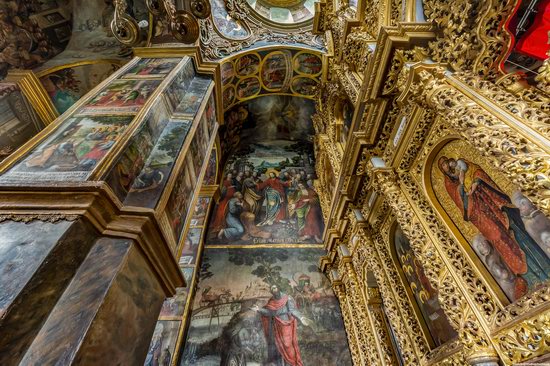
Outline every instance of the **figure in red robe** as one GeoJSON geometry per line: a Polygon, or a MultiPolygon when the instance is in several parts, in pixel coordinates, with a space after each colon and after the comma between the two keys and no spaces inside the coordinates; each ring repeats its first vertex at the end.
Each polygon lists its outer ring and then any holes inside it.
{"type": "Polygon", "coordinates": [[[299,183],[298,188],[294,196],[294,202],[289,205],[289,215],[291,216],[296,213],[298,232],[301,240],[313,239],[318,242],[321,242],[322,224],[322,216],[318,196],[314,190],[310,188],[306,188],[303,183],[299,183]]]}
{"type": "Polygon", "coordinates": [[[442,156],[438,162],[439,167],[445,176],[444,184],[449,195],[462,212],[464,221],[470,221],[479,231],[494,247],[512,273],[519,276],[516,282],[516,296],[520,296],[526,293],[528,286],[531,290],[548,279],[550,271],[550,260],[542,250],[534,241],[526,231],[523,223],[519,214],[519,209],[513,205],[509,197],[501,191],[494,181],[477,165],[463,159],[457,161],[442,156]]]}
{"type": "Polygon", "coordinates": [[[260,309],[256,304],[251,309],[258,312],[261,315],[262,325],[268,348],[267,364],[279,366],[303,366],[297,336],[297,322],[299,321],[306,326],[310,325],[310,320],[306,318],[297,310],[295,302],[293,298],[281,292],[277,285],[272,285],[271,290],[272,296],[264,307],[260,309]]]}
{"type": "Polygon", "coordinates": [[[214,216],[213,217],[211,226],[213,233],[217,233],[225,227],[225,220],[227,212],[227,208],[229,201],[234,195],[237,190],[233,182],[233,177],[231,173],[228,173],[225,180],[222,184],[221,192],[223,197],[220,201],[214,216]]]}

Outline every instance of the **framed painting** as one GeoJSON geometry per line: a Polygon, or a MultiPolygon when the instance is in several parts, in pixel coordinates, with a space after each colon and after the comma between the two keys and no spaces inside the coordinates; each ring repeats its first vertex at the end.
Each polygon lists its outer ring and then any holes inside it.
{"type": "Polygon", "coordinates": [[[222,35],[227,38],[237,40],[243,40],[249,37],[250,34],[246,27],[239,21],[232,18],[228,13],[225,4],[223,0],[211,0],[212,11],[212,17],[214,24],[216,30],[222,35]]]}
{"type": "Polygon", "coordinates": [[[192,161],[190,156],[187,155],[186,160],[178,176],[168,199],[165,210],[175,237],[177,242],[179,242],[187,217],[192,202],[194,190],[197,184],[192,161]]]}
{"type": "Polygon", "coordinates": [[[216,183],[217,169],[217,154],[216,149],[212,149],[212,150],[209,157],[208,163],[205,174],[203,180],[203,185],[215,185],[216,183]]]}
{"type": "Polygon", "coordinates": [[[250,53],[246,54],[235,60],[235,64],[236,74],[240,77],[244,77],[253,75],[257,74],[260,68],[260,62],[261,58],[258,53],[250,53]]]}
{"type": "Polygon", "coordinates": [[[194,299],[187,340],[180,361],[180,365],[192,366],[205,365],[273,365],[289,363],[309,365],[323,364],[344,366],[352,364],[338,302],[332,291],[329,280],[318,271],[316,264],[319,256],[323,254],[323,249],[207,249],[203,258],[196,295],[194,299]],[[295,331],[287,333],[288,343],[277,342],[272,334],[283,331],[281,323],[269,321],[275,312],[285,321],[293,323],[295,331]]]}
{"type": "Polygon", "coordinates": [[[197,201],[194,208],[190,225],[193,226],[203,226],[206,220],[206,216],[208,212],[208,209],[211,199],[210,197],[198,197],[197,201]]]}
{"type": "Polygon", "coordinates": [[[261,89],[260,81],[258,77],[248,77],[250,78],[241,79],[236,87],[236,94],[238,99],[243,100],[249,99],[259,94],[261,89]]]}
{"type": "Polygon", "coordinates": [[[201,77],[195,77],[186,91],[181,101],[176,108],[174,112],[175,115],[180,116],[193,117],[198,111],[204,99],[206,93],[209,87],[212,82],[210,79],[201,77]]]}
{"type": "Polygon", "coordinates": [[[82,114],[110,114],[133,113],[138,112],[161,82],[160,80],[129,80],[115,80],[95,96],[76,113],[82,114]]]}
{"type": "Polygon", "coordinates": [[[294,93],[304,96],[313,96],[318,85],[318,81],[315,79],[307,77],[295,77],[291,83],[291,88],[294,93]]]}
{"type": "Polygon", "coordinates": [[[124,205],[154,208],[160,198],[170,176],[175,162],[186,138],[191,125],[191,121],[170,121],[166,126],[162,132],[150,155],[148,156],[143,168],[137,177],[132,183],[127,196],[124,201],[124,205]]]}
{"type": "Polygon", "coordinates": [[[159,320],[156,325],[145,361],[144,365],[170,365],[174,357],[176,357],[175,350],[177,341],[179,336],[179,332],[181,321],[159,320]]]}
{"type": "Polygon", "coordinates": [[[262,62],[261,75],[261,80],[264,88],[269,91],[280,91],[288,87],[288,84],[292,76],[291,61],[291,55],[289,51],[274,51],[266,56],[262,62]]]}
{"type": "Polygon", "coordinates": [[[12,182],[23,181],[80,181],[85,180],[106,154],[110,151],[132,120],[132,116],[89,116],[85,117],[72,117],[65,120],[63,124],[44,141],[32,150],[30,154],[0,177],[0,181],[8,181],[12,182]]]}
{"type": "Polygon", "coordinates": [[[460,140],[453,140],[444,145],[434,156],[430,171],[430,186],[441,209],[442,214],[450,220],[473,250],[509,300],[513,302],[525,295],[547,285],[550,278],[550,220],[540,211],[514,186],[488,164],[467,142],[460,140]]]}
{"type": "Polygon", "coordinates": [[[446,315],[440,305],[438,298],[438,291],[430,283],[425,273],[421,262],[417,259],[412,250],[408,239],[400,228],[396,223],[393,233],[393,238],[391,238],[394,254],[397,260],[397,264],[404,278],[404,282],[412,293],[415,302],[430,336],[437,347],[442,345],[458,336],[457,332],[450,324],[446,315]]]}
{"type": "Polygon", "coordinates": [[[188,230],[187,236],[184,241],[183,247],[180,259],[179,261],[180,265],[193,265],[195,264],[202,237],[203,228],[197,228],[193,227],[188,230]]]}
{"type": "Polygon", "coordinates": [[[122,78],[126,79],[131,78],[162,78],[169,74],[181,60],[180,58],[146,58],[138,60],[138,62],[122,75],[122,78]]]}
{"type": "Polygon", "coordinates": [[[166,299],[163,304],[160,312],[159,317],[163,320],[170,318],[181,318],[184,312],[185,308],[186,301],[189,294],[189,287],[182,287],[180,288],[176,288],[176,294],[172,297],[166,299]]]}
{"type": "Polygon", "coordinates": [[[317,55],[313,53],[303,51],[296,54],[293,59],[293,68],[297,73],[312,76],[317,76],[321,74],[322,70],[322,59],[317,55]]]}
{"type": "Polygon", "coordinates": [[[182,100],[190,86],[195,76],[195,72],[192,60],[188,58],[183,65],[164,92],[166,98],[170,107],[171,111],[174,111],[182,100]]]}

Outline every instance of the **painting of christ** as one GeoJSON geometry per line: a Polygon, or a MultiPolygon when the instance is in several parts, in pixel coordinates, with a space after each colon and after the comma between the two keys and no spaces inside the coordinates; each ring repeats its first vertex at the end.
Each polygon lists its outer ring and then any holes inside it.
{"type": "Polygon", "coordinates": [[[301,365],[305,366],[324,365],[347,366],[352,364],[338,302],[331,289],[329,280],[318,271],[316,263],[323,249],[220,249],[208,248],[204,254],[196,294],[193,301],[188,334],[179,364],[183,366],[216,365],[301,365]]]}
{"type": "Polygon", "coordinates": [[[208,244],[217,244],[236,243],[243,244],[266,243],[321,243],[324,227],[319,198],[313,187],[315,177],[313,153],[311,143],[304,141],[297,142],[282,140],[251,144],[236,153],[228,159],[221,186],[221,197],[214,211],[209,228],[208,244]]]}
{"type": "Polygon", "coordinates": [[[451,217],[501,288],[512,302],[527,294],[542,287],[550,279],[550,259],[547,245],[544,239],[549,231],[550,221],[518,190],[513,188],[506,192],[495,181],[493,177],[470,151],[465,143],[456,140],[447,144],[438,154],[432,169],[432,180],[438,200],[451,217]]]}

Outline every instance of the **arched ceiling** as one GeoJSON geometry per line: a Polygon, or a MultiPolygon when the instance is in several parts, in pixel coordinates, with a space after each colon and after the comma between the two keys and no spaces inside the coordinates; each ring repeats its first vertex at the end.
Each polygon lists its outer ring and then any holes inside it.
{"type": "Polygon", "coordinates": [[[239,103],[270,94],[295,96],[309,99],[313,99],[323,71],[323,60],[322,53],[315,50],[296,47],[281,46],[277,47],[267,47],[239,53],[222,60],[220,68],[224,111],[239,103]]]}

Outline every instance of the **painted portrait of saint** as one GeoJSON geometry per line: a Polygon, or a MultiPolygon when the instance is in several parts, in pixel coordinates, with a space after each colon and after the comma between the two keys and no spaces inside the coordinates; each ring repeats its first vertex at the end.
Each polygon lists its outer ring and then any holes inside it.
{"type": "Polygon", "coordinates": [[[420,311],[431,336],[437,347],[457,337],[457,333],[450,324],[438,300],[438,292],[430,283],[425,273],[421,262],[417,259],[410,246],[409,241],[399,226],[397,226],[394,235],[394,242],[397,258],[420,311]]]}
{"type": "Polygon", "coordinates": [[[432,171],[432,181],[439,201],[466,238],[508,298],[514,301],[544,285],[550,277],[550,261],[548,243],[550,228],[550,221],[519,191],[505,192],[475,158],[462,155],[460,150],[465,148],[463,143],[457,140],[446,145],[438,155],[432,171]]]}

